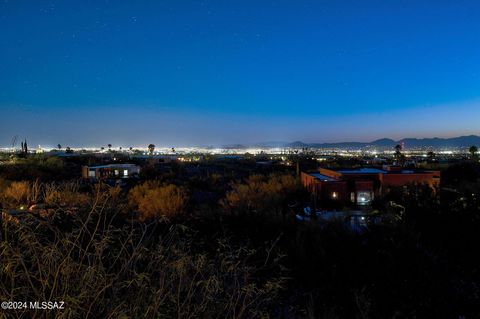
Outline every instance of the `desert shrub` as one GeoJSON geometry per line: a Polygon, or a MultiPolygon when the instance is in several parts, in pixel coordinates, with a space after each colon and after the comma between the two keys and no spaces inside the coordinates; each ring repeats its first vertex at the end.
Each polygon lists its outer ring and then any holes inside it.
{"type": "Polygon", "coordinates": [[[250,175],[245,183],[239,182],[234,182],[231,186],[232,189],[227,193],[225,199],[221,202],[224,207],[235,212],[273,212],[277,213],[282,210],[285,203],[291,196],[299,191],[300,187],[297,181],[292,175],[273,174],[267,177],[260,175],[250,175]]]}
{"type": "Polygon", "coordinates": [[[9,180],[13,180],[17,181],[26,180],[34,181],[37,179],[41,180],[42,182],[66,180],[72,178],[80,176],[80,167],[72,163],[68,164],[61,158],[42,155],[36,155],[25,158],[13,158],[8,165],[0,165],[0,175],[9,180]]]}
{"type": "Polygon", "coordinates": [[[76,206],[85,205],[88,201],[89,196],[85,194],[79,193],[79,186],[78,182],[73,181],[71,182],[57,183],[53,183],[45,184],[43,188],[43,199],[45,203],[50,206],[76,206]]]}
{"type": "Polygon", "coordinates": [[[41,184],[37,181],[33,182],[22,181],[18,182],[12,182],[3,192],[3,201],[6,206],[11,206],[15,207],[21,205],[26,205],[31,202],[36,202],[40,198],[41,192],[41,184]]]}
{"type": "Polygon", "coordinates": [[[173,184],[163,185],[157,182],[146,182],[135,187],[130,191],[128,196],[130,205],[138,211],[140,220],[170,218],[183,213],[188,199],[187,193],[184,189],[173,184]]]}
{"type": "Polygon", "coordinates": [[[44,168],[51,170],[59,170],[64,169],[65,165],[64,161],[57,157],[55,157],[51,156],[53,157],[49,157],[43,162],[42,163],[44,168]]]}

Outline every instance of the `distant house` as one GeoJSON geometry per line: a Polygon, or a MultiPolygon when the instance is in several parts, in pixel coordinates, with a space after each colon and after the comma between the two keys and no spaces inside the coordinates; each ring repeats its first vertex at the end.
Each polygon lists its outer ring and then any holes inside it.
{"type": "Polygon", "coordinates": [[[346,204],[355,204],[360,206],[369,205],[376,195],[381,195],[385,188],[396,186],[404,186],[410,184],[426,184],[435,189],[440,183],[440,171],[412,170],[407,170],[397,166],[384,165],[381,169],[377,168],[363,168],[336,170],[323,168],[319,168],[317,172],[302,172],[301,176],[302,184],[313,194],[320,200],[328,200],[346,204]]]}
{"type": "Polygon", "coordinates": [[[140,166],[133,164],[107,164],[109,165],[89,166],[82,166],[82,176],[83,178],[99,180],[100,179],[110,179],[127,178],[131,177],[136,176],[140,173],[140,166]]]}

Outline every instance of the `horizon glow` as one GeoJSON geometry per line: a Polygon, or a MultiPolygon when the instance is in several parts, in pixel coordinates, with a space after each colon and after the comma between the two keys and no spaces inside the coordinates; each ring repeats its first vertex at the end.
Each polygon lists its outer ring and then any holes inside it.
{"type": "Polygon", "coordinates": [[[221,1],[161,1],[68,3],[53,1],[46,3],[28,1],[0,3],[0,60],[0,146],[9,145],[12,137],[27,138],[31,145],[68,145],[78,147],[89,145],[145,145],[149,143],[177,146],[247,144],[274,141],[332,142],[351,141],[368,142],[379,138],[440,137],[479,134],[480,102],[480,18],[480,3],[473,1],[438,2],[434,5],[429,1],[320,1],[290,1],[226,3],[221,1]]]}

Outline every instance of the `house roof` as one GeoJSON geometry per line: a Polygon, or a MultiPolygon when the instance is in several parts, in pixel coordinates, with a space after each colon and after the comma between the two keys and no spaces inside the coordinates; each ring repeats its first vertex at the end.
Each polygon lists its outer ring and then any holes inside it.
{"type": "Polygon", "coordinates": [[[337,172],[344,174],[376,174],[387,173],[387,171],[379,169],[373,168],[358,168],[360,169],[344,170],[338,170],[337,172]]]}
{"type": "Polygon", "coordinates": [[[318,173],[310,173],[310,175],[320,180],[325,181],[336,181],[338,180],[332,177],[328,176],[318,173]]]}
{"type": "Polygon", "coordinates": [[[125,168],[130,168],[138,166],[134,164],[109,164],[107,165],[89,166],[88,165],[88,169],[98,169],[107,168],[116,169],[116,168],[120,169],[125,168]]]}

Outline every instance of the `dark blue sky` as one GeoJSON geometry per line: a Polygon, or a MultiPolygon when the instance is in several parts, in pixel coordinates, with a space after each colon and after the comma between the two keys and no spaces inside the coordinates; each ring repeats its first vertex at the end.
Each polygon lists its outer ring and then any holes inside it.
{"type": "Polygon", "coordinates": [[[352,140],[366,141],[381,137],[391,138],[445,136],[480,133],[480,2],[476,1],[131,1],[12,1],[0,3],[0,145],[8,145],[12,136],[26,137],[35,144],[100,145],[106,144],[141,145],[152,142],[161,145],[244,143],[278,140],[329,141],[352,140]]]}

